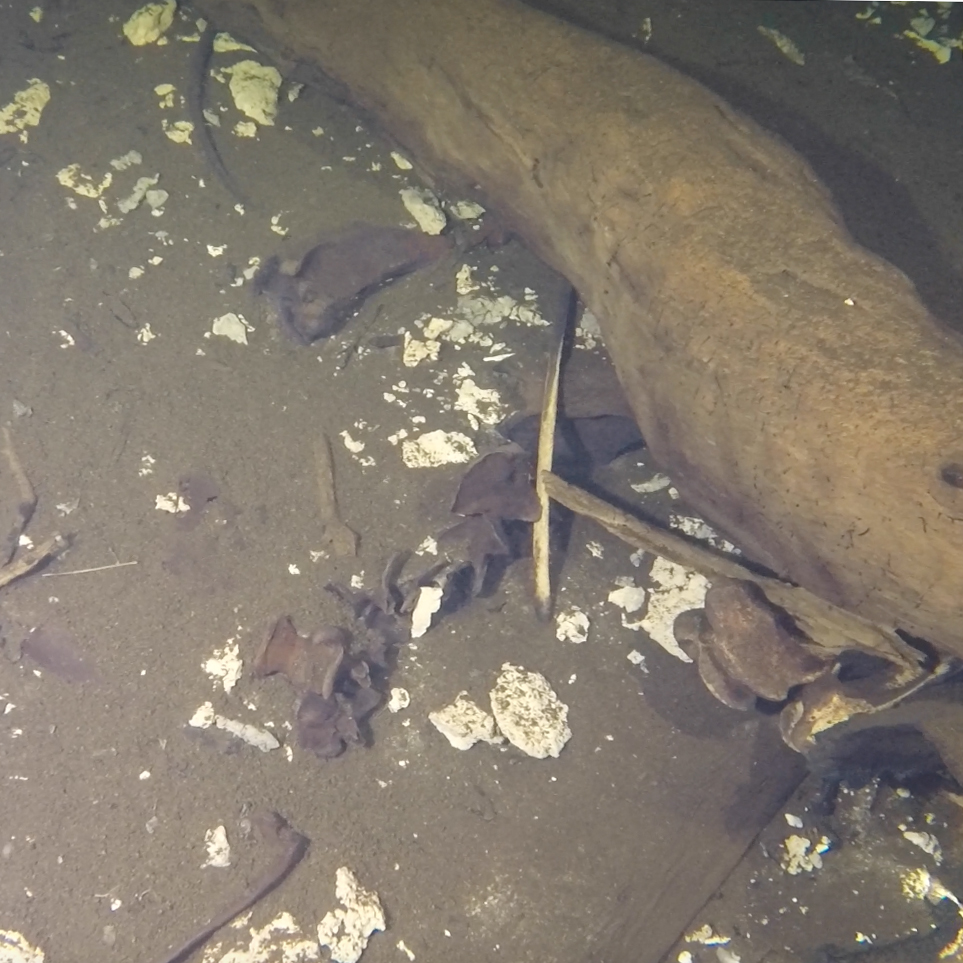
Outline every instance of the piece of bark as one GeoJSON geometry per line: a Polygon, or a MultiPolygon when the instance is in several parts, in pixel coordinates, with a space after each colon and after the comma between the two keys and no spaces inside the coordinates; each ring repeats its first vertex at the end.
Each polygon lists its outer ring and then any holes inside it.
{"type": "Polygon", "coordinates": [[[336,333],[345,325],[352,311],[360,307],[366,298],[382,286],[435,262],[452,251],[452,239],[447,236],[430,236],[418,230],[374,225],[356,225],[319,243],[307,252],[291,274],[285,271],[277,259],[270,260],[256,278],[255,291],[272,299],[281,329],[299,343],[307,344],[336,333]]]}
{"type": "Polygon", "coordinates": [[[803,159],[701,85],[652,58],[579,30],[510,0],[355,0],[253,0],[265,27],[290,49],[331,73],[420,161],[459,187],[479,186],[483,199],[542,257],[571,281],[596,317],[647,444],[689,503],[764,566],[839,605],[963,655],[958,589],[963,571],[957,520],[963,513],[963,450],[956,427],[963,422],[963,346],[936,327],[905,275],[852,242],[832,202],[803,159]]]}

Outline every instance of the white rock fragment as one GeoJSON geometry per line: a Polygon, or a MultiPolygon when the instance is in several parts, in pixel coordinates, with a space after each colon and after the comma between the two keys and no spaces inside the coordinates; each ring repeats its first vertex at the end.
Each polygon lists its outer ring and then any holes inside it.
{"type": "Polygon", "coordinates": [[[336,874],[336,896],[343,906],[326,914],[318,926],[318,941],[321,946],[329,949],[333,963],[357,963],[367,945],[369,937],[375,932],[385,930],[385,916],[377,893],[363,888],[357,878],[348,867],[340,867],[336,874]]]}
{"type": "Polygon", "coordinates": [[[787,837],[783,844],[785,852],[780,862],[785,872],[790,875],[798,875],[804,872],[813,872],[823,867],[822,855],[829,850],[830,844],[827,838],[823,837],[815,844],[806,837],[794,834],[787,837]]]}
{"type": "Polygon", "coordinates": [[[145,197],[148,190],[156,185],[159,180],[159,175],[155,175],[151,177],[146,176],[138,178],[130,195],[117,202],[118,209],[124,214],[129,213],[137,208],[141,204],[145,197]]]}
{"type": "Polygon", "coordinates": [[[720,535],[702,519],[696,517],[671,514],[669,520],[669,526],[682,532],[691,537],[707,542],[719,550],[732,554],[740,554],[738,549],[730,542],[720,535]]]}
{"type": "Polygon", "coordinates": [[[645,657],[642,653],[635,649],[629,651],[626,657],[633,665],[637,665],[645,674],[648,674],[645,657]]]}
{"type": "Polygon", "coordinates": [[[646,600],[646,589],[636,586],[631,578],[618,579],[619,587],[609,592],[607,598],[610,603],[622,609],[627,613],[632,613],[642,609],[646,600]]]}
{"type": "Polygon", "coordinates": [[[165,495],[159,495],[155,496],[155,509],[167,512],[173,514],[180,514],[185,513],[190,510],[189,504],[176,492],[171,492],[165,495]]]}
{"type": "Polygon", "coordinates": [[[528,305],[524,305],[508,295],[503,295],[496,298],[490,297],[459,297],[457,309],[462,318],[475,326],[482,326],[498,324],[506,320],[510,320],[528,326],[548,326],[549,322],[539,315],[535,309],[528,305]]]}
{"type": "Polygon", "coordinates": [[[568,707],[561,701],[542,674],[505,662],[490,696],[494,718],[499,729],[513,745],[534,758],[557,757],[572,735],[567,723],[568,707]]]}
{"type": "Polygon", "coordinates": [[[247,334],[255,329],[243,316],[232,312],[228,312],[214,320],[209,334],[226,338],[242,345],[248,345],[247,334]]]}
{"type": "Polygon", "coordinates": [[[685,610],[702,607],[709,584],[705,577],[661,557],[655,557],[650,573],[650,579],[656,584],[649,592],[648,604],[645,616],[639,622],[628,622],[623,615],[623,625],[634,630],[642,629],[669,653],[687,663],[692,661],[677,643],[673,633],[673,623],[676,616],[685,610]]]}
{"type": "Polygon", "coordinates": [[[176,88],[173,84],[167,83],[162,83],[157,85],[153,89],[155,94],[159,99],[158,105],[160,109],[170,109],[174,108],[176,88]]]}
{"type": "Polygon", "coordinates": [[[395,164],[398,169],[407,171],[413,169],[413,166],[409,160],[397,151],[391,151],[390,155],[395,164]]]}
{"type": "Polygon", "coordinates": [[[155,2],[146,4],[134,12],[123,25],[123,33],[130,43],[135,46],[140,46],[157,42],[164,35],[171,25],[176,11],[176,0],[165,0],[165,2],[155,2]]]}
{"type": "Polygon", "coordinates": [[[475,202],[468,200],[455,201],[450,205],[450,209],[454,216],[462,220],[474,220],[482,216],[485,212],[485,208],[481,205],[475,202]]]}
{"type": "Polygon", "coordinates": [[[495,425],[504,420],[506,413],[499,394],[497,390],[480,388],[472,378],[464,378],[457,384],[454,408],[465,413],[473,429],[478,430],[480,424],[495,425]]]}
{"type": "Polygon", "coordinates": [[[38,125],[44,108],[50,99],[50,87],[39,78],[32,78],[25,89],[15,93],[12,101],[0,109],[0,134],[9,133],[20,133],[20,140],[24,143],[27,139],[26,127],[38,125]]]}
{"type": "Polygon", "coordinates": [[[347,450],[354,454],[358,454],[364,450],[366,446],[364,441],[354,439],[347,430],[343,430],[340,435],[347,450]]]}
{"type": "Polygon", "coordinates": [[[239,646],[237,641],[231,637],[222,648],[215,648],[211,657],[201,664],[203,670],[215,683],[215,688],[219,683],[225,692],[229,692],[235,687],[241,676],[243,669],[243,661],[239,654],[239,646]]]}
{"type": "Polygon", "coordinates": [[[671,479],[665,474],[658,473],[646,481],[629,485],[636,493],[648,494],[665,489],[671,484],[671,479]]]}
{"type": "Polygon", "coordinates": [[[574,606],[567,610],[560,611],[556,617],[556,638],[560,641],[566,641],[578,644],[587,641],[590,624],[587,614],[574,606]]]}
{"type": "Polygon", "coordinates": [[[494,718],[470,699],[466,691],[462,691],[457,696],[453,703],[438,710],[429,713],[428,718],[432,724],[449,742],[456,749],[467,750],[477,742],[483,741],[495,745],[501,744],[506,740],[498,732],[494,718]]]}
{"type": "Polygon", "coordinates": [[[127,169],[132,166],[139,165],[142,163],[142,156],[137,150],[131,150],[125,154],[113,159],[109,161],[111,167],[118,171],[122,171],[127,169]]]}
{"type": "Polygon", "coordinates": [[[696,943],[707,946],[718,946],[725,945],[731,942],[731,938],[723,936],[716,932],[711,925],[705,924],[700,927],[686,934],[684,938],[687,942],[696,943]]]}
{"type": "Polygon", "coordinates": [[[229,77],[229,88],[236,107],[243,114],[261,125],[272,126],[276,118],[281,76],[277,69],[272,66],[266,66],[252,60],[244,60],[223,69],[223,73],[229,77]]]}
{"type": "Polygon", "coordinates": [[[201,868],[228,868],[231,864],[231,851],[225,828],[222,824],[205,832],[205,846],[207,853],[205,861],[201,864],[201,868]]]}
{"type": "Polygon", "coordinates": [[[477,451],[473,442],[469,437],[459,432],[446,432],[439,429],[402,442],[402,458],[406,466],[411,468],[422,467],[436,467],[446,464],[466,464],[477,456],[477,451]]]}
{"type": "Polygon", "coordinates": [[[413,338],[409,333],[405,331],[402,358],[403,365],[407,367],[414,367],[425,361],[433,362],[438,360],[440,348],[440,342],[436,340],[421,340],[413,338]]]}
{"type": "Polygon", "coordinates": [[[804,825],[803,821],[799,816],[789,813],[785,813],[784,817],[787,824],[796,829],[802,829],[804,825]]]}
{"type": "MultiPolygon", "coordinates": [[[[212,959],[216,957],[222,963],[265,963],[269,960],[287,963],[307,963],[319,960],[321,955],[317,940],[306,938],[293,916],[287,912],[283,912],[262,927],[236,924],[229,929],[234,930],[233,939],[237,941],[232,949],[225,953],[223,947],[205,958],[212,959]]],[[[227,929],[224,933],[225,941],[233,937],[227,929]]],[[[242,916],[241,921],[249,918],[242,916]]]]}
{"type": "Polygon", "coordinates": [[[181,120],[172,122],[166,119],[162,119],[162,130],[166,137],[174,143],[187,145],[192,144],[192,137],[194,126],[191,121],[181,120]]]}
{"type": "Polygon", "coordinates": [[[410,188],[404,188],[399,192],[403,204],[423,232],[430,235],[438,235],[444,230],[447,224],[447,219],[436,196],[428,189],[410,188]]]}
{"type": "Polygon", "coordinates": [[[934,905],[944,900],[948,900],[961,908],[961,914],[963,914],[963,907],[953,892],[946,888],[938,878],[934,877],[924,868],[918,868],[907,872],[901,876],[901,886],[903,894],[908,898],[921,900],[925,899],[934,905]]]}
{"type": "Polygon", "coordinates": [[[390,712],[396,713],[406,708],[410,705],[410,693],[405,689],[401,687],[393,687],[390,691],[390,696],[387,707],[390,712]]]}
{"type": "Polygon", "coordinates": [[[112,183],[113,175],[108,171],[97,184],[92,176],[82,172],[79,163],[74,163],[58,171],[56,176],[58,181],[61,185],[70,189],[79,195],[94,199],[99,198],[112,183]]]}
{"type": "Polygon", "coordinates": [[[789,37],[775,29],[760,24],[757,28],[759,33],[768,38],[786,58],[799,66],[805,66],[805,55],[789,37]]]}
{"type": "Polygon", "coordinates": [[[942,861],[942,854],[941,845],[938,839],[934,835],[930,833],[905,830],[902,834],[905,839],[932,856],[936,864],[940,865],[942,861]]]}
{"type": "Polygon", "coordinates": [[[30,944],[22,934],[16,931],[4,929],[0,929],[0,962],[5,963],[44,963],[46,958],[44,951],[30,944]]]}
{"type": "Polygon", "coordinates": [[[152,329],[149,322],[145,322],[136,332],[136,340],[141,344],[147,344],[156,339],[157,335],[152,329]]]}
{"type": "Polygon", "coordinates": [[[166,190],[160,189],[148,189],[145,194],[145,201],[154,216],[160,216],[163,212],[163,208],[169,198],[169,194],[166,190]]]}
{"type": "Polygon", "coordinates": [[[205,702],[199,707],[188,721],[188,725],[197,728],[209,728],[213,726],[228,732],[250,745],[264,752],[279,748],[280,743],[272,733],[249,724],[230,719],[214,712],[211,702],[205,702]]]}
{"type": "Polygon", "coordinates": [[[256,53],[257,51],[252,47],[235,39],[232,35],[226,32],[218,32],[214,38],[213,49],[215,53],[247,52],[256,53]]]}
{"type": "Polygon", "coordinates": [[[443,590],[440,586],[434,585],[421,586],[412,614],[411,637],[416,638],[423,636],[430,626],[434,615],[441,608],[443,590]]]}

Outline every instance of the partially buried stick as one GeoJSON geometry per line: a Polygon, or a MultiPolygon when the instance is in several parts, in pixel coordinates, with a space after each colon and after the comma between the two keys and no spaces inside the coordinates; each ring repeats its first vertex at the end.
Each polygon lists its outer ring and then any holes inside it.
{"type": "Polygon", "coordinates": [[[265,842],[275,850],[274,857],[264,870],[238,899],[227,906],[177,949],[163,957],[162,963],[180,963],[210,938],[213,934],[276,888],[290,873],[300,861],[308,849],[309,839],[293,829],[277,812],[263,812],[255,815],[253,820],[265,842]]]}
{"type": "Polygon", "coordinates": [[[2,426],[2,451],[19,489],[20,497],[17,507],[17,519],[0,544],[0,565],[10,562],[16,552],[20,539],[36,508],[37,498],[33,488],[15,452],[10,431],[7,426],[2,426]]]}
{"type": "Polygon", "coordinates": [[[341,517],[337,500],[333,460],[330,441],[327,435],[323,432],[315,447],[319,489],[319,498],[321,518],[324,525],[324,539],[336,556],[357,555],[359,535],[346,524],[341,517]]]}

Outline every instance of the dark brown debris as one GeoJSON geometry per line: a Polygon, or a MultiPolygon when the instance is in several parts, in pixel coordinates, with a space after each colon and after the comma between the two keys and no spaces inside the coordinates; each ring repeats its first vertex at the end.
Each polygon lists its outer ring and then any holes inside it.
{"type": "Polygon", "coordinates": [[[299,635],[289,615],[278,619],[266,635],[253,661],[252,673],[257,679],[277,674],[284,675],[298,695],[295,728],[298,744],[324,759],[338,757],[348,746],[364,742],[360,726],[381,701],[381,694],[373,685],[372,674],[386,667],[388,643],[377,635],[353,646],[352,634],[338,627],[325,626],[308,637],[299,635]]]}
{"type": "Polygon", "coordinates": [[[473,576],[472,595],[477,596],[482,592],[490,565],[496,558],[509,559],[514,555],[501,518],[491,515],[472,515],[438,535],[438,547],[447,549],[456,566],[471,566],[473,576]]]}
{"type": "Polygon", "coordinates": [[[430,236],[419,230],[371,225],[355,225],[313,247],[291,271],[286,271],[277,258],[271,259],[255,279],[255,291],[271,299],[283,331],[298,342],[308,344],[337,332],[368,296],[385,284],[432,264],[452,251],[453,243],[448,236],[430,236]]]}
{"type": "Polygon", "coordinates": [[[775,702],[784,701],[795,686],[812,682],[829,670],[834,658],[818,652],[794,626],[785,613],[771,605],[763,592],[753,582],[737,579],[716,579],[706,594],[705,608],[681,613],[675,620],[674,633],[678,642],[696,661],[702,678],[708,689],[721,701],[734,708],[749,709],[754,703],[756,696],[775,702]]]}
{"type": "Polygon", "coordinates": [[[472,465],[463,477],[451,508],[452,513],[464,516],[490,515],[500,519],[512,519],[533,522],[539,517],[539,505],[534,491],[531,456],[518,445],[511,443],[485,454],[472,465]]]}
{"type": "Polygon", "coordinates": [[[253,674],[259,679],[279,672],[285,676],[297,691],[316,691],[327,699],[333,693],[338,671],[344,659],[346,647],[350,641],[347,632],[337,627],[323,627],[308,638],[297,633],[290,617],[281,617],[267,635],[254,659],[253,674]]]}
{"type": "Polygon", "coordinates": [[[368,715],[376,709],[382,699],[375,689],[360,686],[350,697],[339,692],[327,698],[310,691],[299,702],[296,717],[296,731],[299,746],[313,752],[321,759],[335,758],[351,745],[364,743],[360,726],[368,715]]]}

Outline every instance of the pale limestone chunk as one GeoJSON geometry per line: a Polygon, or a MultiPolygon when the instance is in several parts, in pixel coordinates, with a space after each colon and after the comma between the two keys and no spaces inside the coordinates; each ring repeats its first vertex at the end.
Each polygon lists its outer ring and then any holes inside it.
{"type": "Polygon", "coordinates": [[[224,69],[223,73],[230,77],[229,88],[236,107],[246,116],[262,125],[272,126],[276,118],[281,77],[277,69],[271,66],[266,66],[252,60],[244,60],[224,69]]]}
{"type": "Polygon", "coordinates": [[[207,857],[200,868],[228,868],[231,864],[231,851],[225,828],[222,824],[205,832],[205,846],[207,853],[207,857]]]}
{"type": "Polygon", "coordinates": [[[176,0],[163,0],[163,2],[152,2],[141,7],[133,13],[123,25],[123,33],[131,44],[135,46],[140,46],[157,42],[164,35],[171,25],[176,11],[176,0]]]}
{"type": "Polygon", "coordinates": [[[586,613],[573,606],[571,609],[559,612],[556,617],[556,638],[560,641],[567,641],[578,644],[585,642],[588,637],[590,622],[586,613]]]}
{"type": "Polygon", "coordinates": [[[412,614],[411,638],[418,638],[423,636],[430,626],[434,615],[440,609],[443,595],[443,589],[436,585],[421,586],[412,614]]]}
{"type": "Polygon", "coordinates": [[[478,455],[473,441],[461,432],[446,432],[441,429],[425,433],[413,439],[407,439],[402,442],[402,458],[407,467],[436,467],[446,464],[462,464],[470,462],[478,455]]]}
{"type": "Polygon", "coordinates": [[[447,224],[447,220],[437,198],[430,190],[415,188],[403,188],[400,193],[403,204],[425,234],[438,235],[444,230],[447,224]]]}
{"type": "Polygon", "coordinates": [[[534,758],[558,757],[562,749],[571,737],[572,733],[567,723],[568,708],[558,697],[542,674],[506,662],[490,695],[494,718],[499,729],[513,745],[534,758]]]}
{"type": "Polygon", "coordinates": [[[429,713],[428,719],[455,749],[466,750],[481,740],[495,745],[503,743],[506,739],[498,733],[494,718],[469,698],[467,691],[461,691],[451,705],[429,713]]]}
{"type": "Polygon", "coordinates": [[[376,931],[384,931],[386,923],[383,909],[377,893],[364,888],[349,868],[343,866],[338,869],[336,875],[336,896],[343,906],[326,914],[318,926],[318,942],[329,949],[333,963],[357,963],[367,945],[370,936],[376,931]]]}

